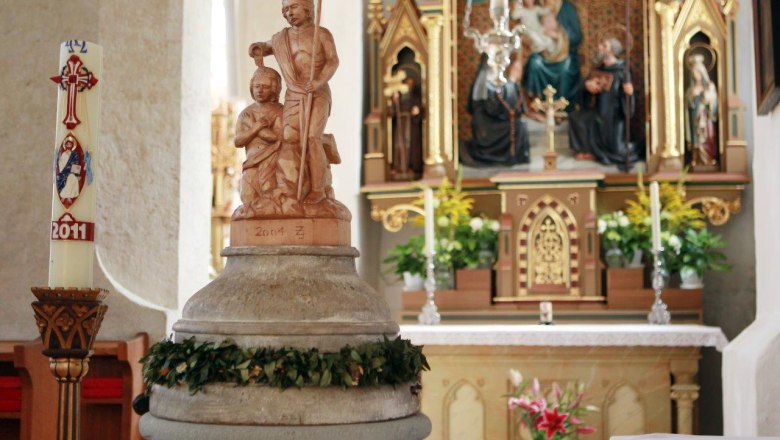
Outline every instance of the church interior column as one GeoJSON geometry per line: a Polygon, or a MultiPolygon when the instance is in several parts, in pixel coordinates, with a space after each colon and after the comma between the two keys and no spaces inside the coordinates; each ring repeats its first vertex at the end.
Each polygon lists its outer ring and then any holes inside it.
{"type": "Polygon", "coordinates": [[[429,66],[433,66],[428,79],[428,139],[429,139],[427,156],[425,160],[424,177],[429,178],[443,177],[446,173],[442,154],[441,117],[441,109],[442,105],[441,94],[442,58],[441,35],[444,18],[436,12],[422,17],[421,21],[426,30],[428,38],[428,48],[429,66]]]}
{"type": "Polygon", "coordinates": [[[682,168],[682,160],[681,145],[676,138],[675,126],[676,114],[674,95],[675,91],[674,58],[674,52],[672,46],[674,20],[680,8],[680,1],[657,0],[655,4],[655,10],[661,18],[661,40],[664,116],[664,139],[661,152],[655,152],[659,163],[660,170],[678,170],[682,168]]]}

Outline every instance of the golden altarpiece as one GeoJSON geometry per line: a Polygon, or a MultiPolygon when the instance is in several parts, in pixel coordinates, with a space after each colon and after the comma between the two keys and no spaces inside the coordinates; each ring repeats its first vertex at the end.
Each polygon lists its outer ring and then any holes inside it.
{"type": "MultiPolygon", "coordinates": [[[[720,225],[740,209],[742,188],[748,183],[746,146],[742,134],[742,106],[736,94],[736,70],[734,65],[736,0],[581,0],[574,3],[582,27],[581,60],[589,60],[595,55],[597,42],[607,37],[627,39],[637,107],[631,122],[633,137],[646,147],[646,179],[674,180],[687,168],[687,202],[700,206],[713,224],[720,225]],[[694,59],[699,60],[717,93],[716,113],[712,118],[710,141],[717,148],[705,162],[691,145],[686,132],[688,98],[694,59]],[[621,11],[631,8],[631,20],[627,27],[621,11]]],[[[466,110],[470,85],[480,59],[473,43],[463,36],[462,21],[467,1],[445,0],[370,0],[367,7],[369,112],[365,119],[367,142],[364,158],[364,191],[371,203],[373,220],[392,224],[407,214],[393,207],[407,203],[420,195],[416,181],[395,178],[397,156],[393,152],[397,132],[391,112],[393,93],[403,86],[403,53],[412,51],[419,75],[424,113],[421,144],[425,180],[453,175],[460,163],[458,146],[471,136],[470,116],[466,110]]],[[[502,241],[512,244],[501,250],[497,267],[495,303],[550,300],[604,303],[598,236],[594,224],[599,213],[620,209],[635,190],[637,175],[596,166],[589,168],[517,171],[497,168],[493,174],[464,179],[463,185],[477,201],[475,210],[503,220],[502,241]],[[544,234],[556,236],[554,250],[530,246],[544,234]],[[558,265],[537,264],[544,259],[559,261],[558,265]]],[[[484,30],[490,27],[488,1],[474,1],[471,12],[471,26],[484,30]]],[[[587,77],[591,68],[587,61],[582,61],[582,77],[587,77]]],[[[560,153],[570,147],[559,142],[554,148],[560,153]]]]}
{"type": "MultiPolygon", "coordinates": [[[[723,225],[741,209],[742,190],[749,183],[746,146],[742,131],[742,105],[736,93],[735,36],[737,0],[562,0],[574,6],[583,29],[579,53],[582,79],[591,75],[590,59],[596,54],[598,43],[609,36],[626,42],[636,108],[630,123],[632,138],[644,151],[644,180],[677,180],[686,169],[686,202],[700,208],[712,225],[723,225]],[[697,127],[706,132],[705,142],[694,140],[691,103],[695,96],[710,92],[709,118],[697,127]]],[[[499,244],[492,291],[486,304],[464,303],[440,309],[444,324],[537,323],[539,301],[554,301],[556,322],[597,324],[646,323],[651,300],[619,302],[609,295],[597,228],[598,215],[623,208],[625,200],[635,197],[638,167],[624,173],[613,167],[572,165],[560,159],[569,148],[556,131],[558,166],[542,167],[533,157],[543,155],[545,136],[531,138],[531,165],[465,172],[463,187],[475,201],[475,211],[500,220],[499,244]]],[[[599,429],[591,438],[658,432],[697,433],[696,409],[699,347],[525,347],[520,341],[518,346],[425,344],[432,370],[423,379],[423,410],[431,417],[434,429],[431,438],[528,438],[514,430],[515,422],[502,396],[511,391],[504,378],[510,366],[545,382],[587,378],[586,400],[602,409],[588,421],[599,429]]],[[[403,173],[406,157],[395,154],[398,144],[409,149],[412,138],[394,111],[399,93],[408,93],[407,84],[419,86],[422,128],[417,144],[423,154],[423,181],[434,184],[444,176],[454,178],[463,163],[460,146],[472,137],[471,114],[466,110],[481,56],[462,30],[465,13],[470,9],[470,25],[483,32],[490,28],[489,0],[368,0],[366,13],[369,108],[365,118],[366,134],[362,190],[371,204],[371,217],[392,233],[400,230],[410,215],[405,207],[420,195],[419,182],[403,173]]],[[[675,323],[702,324],[702,296],[682,295],[675,305],[666,291],[675,323]]],[[[421,301],[407,302],[405,292],[399,321],[415,324],[421,301]]],[[[435,296],[441,301],[456,296],[441,290],[435,296]]]]}

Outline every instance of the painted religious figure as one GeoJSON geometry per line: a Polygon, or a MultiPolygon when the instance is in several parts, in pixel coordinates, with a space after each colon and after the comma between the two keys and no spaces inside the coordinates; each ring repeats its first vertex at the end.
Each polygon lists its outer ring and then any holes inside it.
{"type": "Polygon", "coordinates": [[[396,91],[392,94],[388,108],[388,112],[393,122],[393,166],[391,172],[394,179],[399,180],[419,179],[422,175],[423,167],[423,111],[421,90],[414,72],[403,70],[402,72],[405,76],[403,83],[405,91],[396,91]]]}
{"type": "MultiPolygon", "coordinates": [[[[246,159],[243,165],[240,194],[243,205],[234,212],[234,218],[252,218],[258,216],[280,215],[284,213],[279,198],[277,176],[277,167],[282,137],[282,116],[283,108],[279,101],[281,89],[281,78],[278,72],[268,67],[258,67],[250,82],[250,91],[255,103],[243,110],[237,119],[235,142],[236,147],[246,148],[246,159]]],[[[300,209],[294,203],[288,210],[300,209]]]]}
{"type": "Polygon", "coordinates": [[[496,87],[488,80],[487,56],[483,54],[477,76],[472,86],[467,109],[472,116],[472,128],[473,138],[465,144],[462,160],[475,166],[488,166],[495,165],[508,166],[530,162],[530,144],[527,124],[520,118],[525,111],[523,94],[519,83],[522,75],[522,62],[518,59],[513,60],[508,69],[507,82],[504,86],[496,87]]]}
{"type": "Polygon", "coordinates": [[[627,146],[625,141],[626,119],[630,119],[634,112],[634,89],[623,60],[618,58],[623,50],[622,44],[616,38],[606,38],[598,44],[598,63],[584,83],[584,92],[583,107],[569,115],[569,127],[570,145],[578,160],[596,160],[604,164],[617,164],[621,169],[637,160],[636,153],[632,143],[627,146]]]}
{"type": "Polygon", "coordinates": [[[692,54],[688,60],[689,75],[690,81],[685,91],[685,137],[688,148],[691,154],[691,165],[696,166],[715,166],[718,162],[718,93],[715,85],[709,75],[704,56],[700,54],[692,54]]]}
{"type": "Polygon", "coordinates": [[[56,187],[60,199],[65,208],[69,208],[76,200],[79,196],[83,188],[87,172],[86,158],[83,150],[77,139],[72,135],[68,134],[65,138],[57,152],[57,156],[55,165],[56,187]]]}
{"type": "Polygon", "coordinates": [[[525,39],[528,43],[531,52],[525,64],[522,85],[531,97],[541,97],[548,84],[553,86],[557,91],[556,98],[563,97],[573,103],[576,97],[580,80],[580,64],[578,50],[583,37],[579,18],[574,4],[569,0],[524,0],[516,9],[515,15],[526,27],[525,39]]]}
{"type": "Polygon", "coordinates": [[[351,217],[346,207],[336,201],[333,192],[330,165],[341,162],[333,136],[324,133],[331,107],[331,93],[328,83],[340,64],[331,32],[314,24],[314,6],[312,0],[282,0],[282,14],[291,26],[275,34],[270,41],[254,43],[249,48],[249,54],[260,67],[264,56],[274,55],[286,85],[282,119],[282,138],[277,164],[278,193],[284,216],[299,216],[302,209],[305,217],[325,217],[347,219],[351,217]]]}

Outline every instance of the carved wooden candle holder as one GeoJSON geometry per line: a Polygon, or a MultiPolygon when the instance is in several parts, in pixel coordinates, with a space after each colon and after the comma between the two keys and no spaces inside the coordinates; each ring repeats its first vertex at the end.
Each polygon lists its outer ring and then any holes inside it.
{"type": "Polygon", "coordinates": [[[108,293],[105,289],[35,288],[31,290],[38,300],[32,303],[37,325],[45,348],[41,353],[50,358],[51,371],[58,383],[58,405],[57,440],[77,440],[80,436],[80,403],[81,379],[87,374],[89,359],[94,341],[108,306],[101,303],[108,293]]]}

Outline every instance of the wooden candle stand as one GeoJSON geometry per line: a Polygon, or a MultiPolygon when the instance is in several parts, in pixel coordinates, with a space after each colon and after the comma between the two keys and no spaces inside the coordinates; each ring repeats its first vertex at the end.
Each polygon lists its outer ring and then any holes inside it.
{"type": "Polygon", "coordinates": [[[50,368],[58,384],[58,403],[57,440],[77,440],[81,437],[79,428],[81,379],[86,375],[93,345],[107,308],[102,302],[109,293],[105,289],[93,289],[35,288],[31,290],[38,300],[32,303],[36,321],[44,348],[41,352],[50,359],[50,368]]]}

